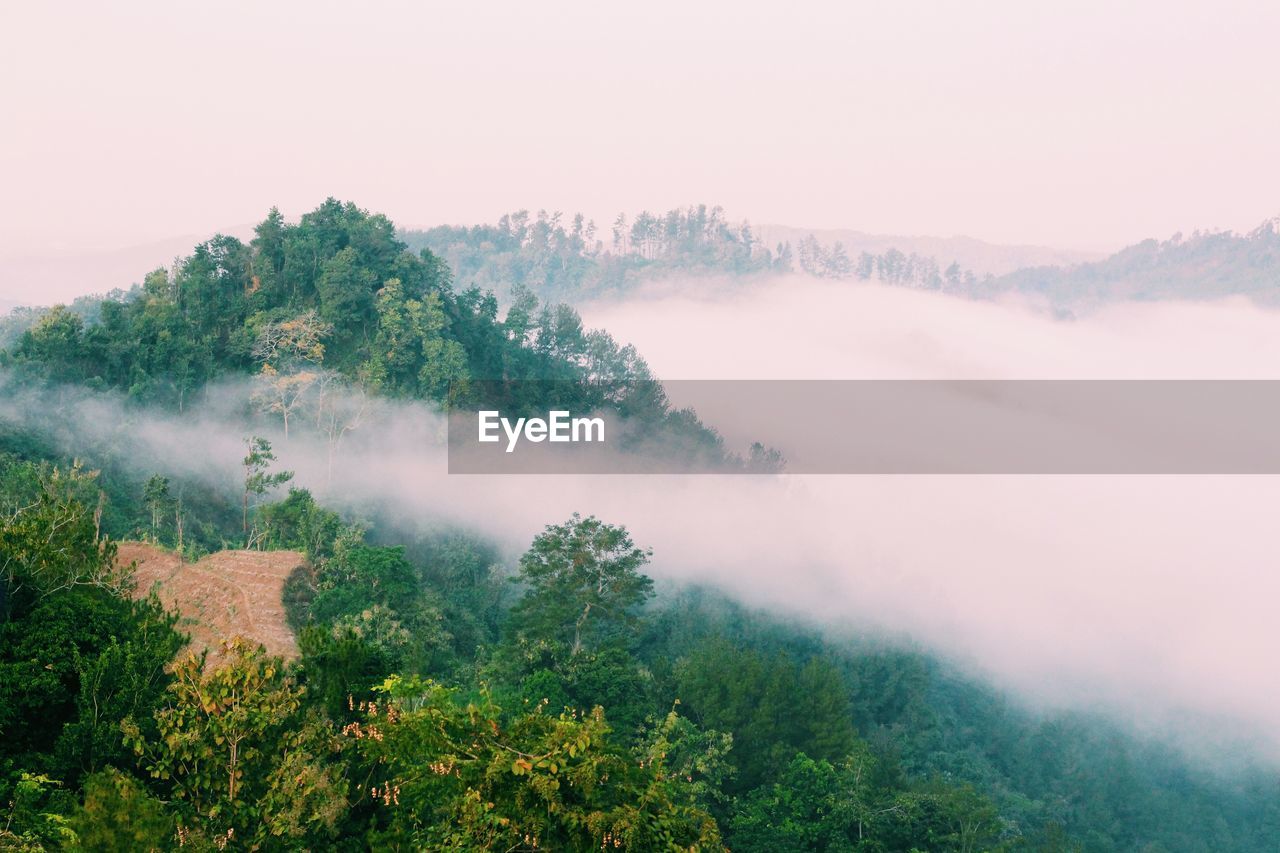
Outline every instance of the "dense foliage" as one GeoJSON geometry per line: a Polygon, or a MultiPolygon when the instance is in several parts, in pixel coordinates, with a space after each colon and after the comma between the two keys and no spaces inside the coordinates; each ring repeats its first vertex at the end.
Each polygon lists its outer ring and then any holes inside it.
{"type": "Polygon", "coordinates": [[[476,287],[455,293],[450,267],[428,249],[412,254],[386,218],[331,199],[292,225],[273,209],[248,244],[222,235],[204,243],[172,270],[153,270],[138,288],[73,307],[59,306],[25,315],[27,325],[0,360],[20,383],[70,383],[122,391],[131,402],[182,413],[219,378],[253,376],[253,406],[280,424],[286,436],[301,423],[336,443],[365,415],[360,400],[373,396],[501,405],[506,413],[523,414],[557,405],[583,412],[611,409],[645,423],[648,435],[663,436],[667,450],[706,464],[742,464],[724,449],[720,437],[686,410],[674,410],[633,347],[620,345],[605,331],[585,329],[575,309],[563,304],[544,304],[528,290],[521,291],[500,320],[495,296],[476,287]]]}
{"type": "MultiPolygon", "coordinates": [[[[182,640],[154,601],[129,601],[119,572],[101,570],[113,544],[93,528],[93,511],[69,493],[68,476],[10,460],[4,480],[9,511],[0,532],[9,564],[5,590],[12,607],[2,628],[4,787],[11,804],[1,845],[20,848],[166,849],[178,842],[195,849],[558,849],[913,850],[1263,850],[1280,820],[1275,774],[1256,771],[1231,782],[1195,773],[1185,758],[1158,744],[1143,744],[1096,720],[1069,715],[1039,719],[915,652],[828,641],[812,631],[740,609],[708,591],[689,590],[656,603],[643,567],[649,556],[622,529],[588,516],[551,526],[535,539],[508,581],[486,544],[452,533],[401,546],[375,545],[298,490],[261,511],[269,540],[313,555],[291,615],[302,630],[302,659],[289,666],[234,638],[216,669],[197,656],[173,660],[182,640]],[[49,535],[65,524],[75,530],[66,540],[49,535]]],[[[94,478],[78,473],[75,487],[84,498],[94,478]]]]}

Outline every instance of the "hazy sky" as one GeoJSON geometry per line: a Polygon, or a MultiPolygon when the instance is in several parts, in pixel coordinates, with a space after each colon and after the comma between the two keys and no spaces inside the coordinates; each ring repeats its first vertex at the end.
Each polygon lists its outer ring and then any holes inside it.
{"type": "Polygon", "coordinates": [[[966,234],[990,240],[1100,249],[1198,227],[1248,228],[1280,211],[1279,6],[1273,3],[1101,2],[904,2],[388,3],[311,3],[5,3],[0,14],[0,257],[115,247],[254,222],[274,203],[292,217],[334,194],[412,225],[489,220],[515,207],[584,210],[594,215],[707,201],[755,221],[902,233],[966,234]]]}

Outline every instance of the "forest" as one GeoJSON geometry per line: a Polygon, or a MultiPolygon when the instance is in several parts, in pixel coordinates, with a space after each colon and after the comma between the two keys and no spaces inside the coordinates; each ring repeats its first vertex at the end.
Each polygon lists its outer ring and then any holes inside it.
{"type": "Polygon", "coordinates": [[[679,272],[743,274],[790,270],[790,248],[784,245],[769,248],[755,237],[749,224],[729,222],[722,208],[701,205],[657,215],[644,211],[629,219],[625,212],[617,216],[606,235],[580,212],[567,221],[562,213],[520,211],[502,216],[496,224],[466,227],[438,226],[425,231],[403,231],[400,236],[411,250],[427,249],[444,260],[459,281],[495,293],[504,301],[525,290],[544,299],[571,300],[625,289],[657,276],[679,272]]]}
{"type": "Polygon", "coordinates": [[[459,281],[494,292],[505,301],[515,290],[527,290],[549,300],[577,300],[622,292],[671,275],[729,276],[738,281],[769,273],[803,272],[820,278],[870,280],[927,289],[956,291],[976,286],[979,277],[954,261],[941,269],[936,259],[891,248],[877,255],[864,251],[852,256],[840,241],[826,247],[811,234],[793,246],[788,241],[769,246],[755,235],[749,222],[730,222],[721,206],[698,205],[657,215],[644,210],[630,218],[624,213],[617,214],[607,235],[600,234],[595,223],[578,213],[566,224],[561,213],[521,211],[501,217],[496,224],[467,227],[440,226],[424,231],[403,231],[401,236],[412,249],[426,248],[447,261],[459,281]]]}
{"type": "MultiPolygon", "coordinates": [[[[336,454],[367,415],[369,401],[501,400],[516,411],[567,403],[657,424],[690,462],[747,466],[696,413],[672,407],[639,352],[584,324],[565,298],[686,266],[745,274],[790,267],[791,247],[764,248],[715,208],[616,221],[607,242],[588,221],[514,215],[497,226],[403,234],[386,217],[331,199],[293,224],[272,209],[249,242],[218,236],[126,291],[8,317],[0,342],[0,393],[45,399],[51,424],[71,394],[110,395],[135,415],[191,416],[226,382],[242,382],[245,443],[234,488],[162,469],[108,445],[67,448],[48,431],[0,421],[0,850],[236,850],[1135,851],[1258,851],[1280,838],[1280,773],[1268,765],[1209,769],[1174,745],[1091,713],[1034,709],[907,641],[835,635],[816,625],[745,607],[715,588],[657,584],[646,569],[657,556],[618,519],[581,512],[552,520],[517,555],[458,525],[410,532],[380,517],[352,517],[328,507],[277,462],[278,442],[318,436],[336,454]],[[216,658],[187,650],[182,619],[137,585],[116,549],[134,539],[193,560],[220,549],[294,549],[307,560],[285,583],[283,606],[300,655],[275,659],[249,638],[227,636],[216,658]],[[529,399],[530,380],[556,380],[561,400],[529,399]]],[[[825,262],[803,245],[801,263],[825,262]]]]}
{"type": "Polygon", "coordinates": [[[1267,306],[1277,303],[1277,282],[1280,278],[1280,220],[1270,219],[1244,234],[1227,231],[1196,231],[1189,235],[1178,233],[1165,240],[1149,239],[1123,249],[1102,260],[1069,267],[1038,267],[1016,271],[983,283],[974,291],[977,296],[1008,292],[1045,297],[1061,304],[1093,304],[1119,300],[1212,299],[1240,294],[1267,306]]]}
{"type": "Polygon", "coordinates": [[[522,211],[502,217],[497,224],[468,227],[440,226],[424,231],[403,231],[400,236],[414,249],[427,248],[450,264],[458,280],[494,292],[505,301],[515,288],[526,289],[546,299],[569,301],[619,293],[674,274],[732,277],[738,283],[759,275],[795,272],[830,280],[867,281],[949,293],[976,299],[997,299],[1009,296],[1038,298],[1062,309],[1087,309],[1124,300],[1188,299],[1197,301],[1241,294],[1266,305],[1275,303],[1280,269],[1280,220],[1267,220],[1249,232],[1201,231],[1139,242],[1097,261],[1060,266],[1030,266],[1001,275],[977,274],[953,259],[932,257],[891,247],[881,252],[851,252],[840,242],[824,243],[810,233],[793,244],[764,245],[747,222],[730,222],[721,208],[701,205],[660,214],[617,215],[607,236],[598,234],[595,224],[577,213],[566,226],[560,213],[522,211]]]}

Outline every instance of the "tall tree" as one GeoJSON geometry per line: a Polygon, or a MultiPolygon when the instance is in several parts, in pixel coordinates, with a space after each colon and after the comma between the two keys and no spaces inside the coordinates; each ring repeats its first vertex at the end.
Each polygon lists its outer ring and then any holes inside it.
{"type": "Polygon", "coordinates": [[[151,518],[150,533],[153,542],[158,542],[161,520],[171,502],[169,479],[156,473],[148,479],[144,487],[144,501],[150,511],[151,518]]]}
{"type": "Polygon", "coordinates": [[[251,547],[253,539],[250,535],[249,520],[250,502],[252,498],[261,496],[292,479],[294,473],[286,471],[273,472],[269,470],[272,463],[276,461],[270,442],[264,438],[254,436],[246,439],[247,453],[242,462],[244,473],[244,487],[242,499],[242,531],[246,539],[246,547],[251,547]]]}
{"type": "Polygon", "coordinates": [[[633,624],[640,606],[653,594],[651,579],[639,571],[648,562],[651,552],[636,547],[624,527],[609,525],[592,516],[584,518],[575,513],[567,523],[548,526],[535,540],[519,562],[518,579],[528,588],[511,615],[517,639],[534,644],[543,644],[571,658],[613,636],[633,624]]]}

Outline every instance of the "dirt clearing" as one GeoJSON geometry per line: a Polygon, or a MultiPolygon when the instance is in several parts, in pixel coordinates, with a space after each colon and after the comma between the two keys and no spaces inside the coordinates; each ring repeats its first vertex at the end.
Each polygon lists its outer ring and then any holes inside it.
{"type": "Polygon", "coordinates": [[[165,606],[181,613],[177,628],[191,637],[190,650],[209,649],[211,662],[216,662],[220,641],[238,635],[262,644],[270,654],[293,660],[298,654],[296,639],[286,623],[282,597],[284,583],[294,569],[306,563],[303,555],[293,551],[256,551],[230,550],[211,554],[194,563],[183,563],[176,554],[145,543],[125,542],[119,544],[118,563],[123,566],[135,561],[135,597],[144,597],[154,587],[165,606]]]}

